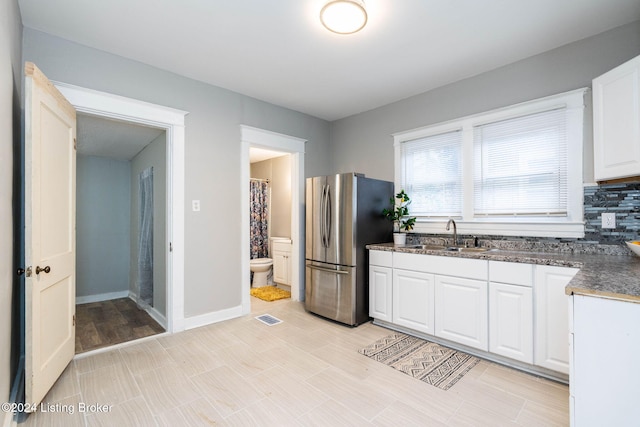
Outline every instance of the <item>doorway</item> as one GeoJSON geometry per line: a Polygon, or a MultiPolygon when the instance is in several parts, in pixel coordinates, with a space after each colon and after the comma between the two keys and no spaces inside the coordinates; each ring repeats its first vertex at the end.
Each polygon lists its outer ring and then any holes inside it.
{"type": "Polygon", "coordinates": [[[184,122],[187,112],[171,108],[58,82],[53,82],[56,87],[78,112],[101,117],[115,119],[157,128],[165,130],[166,136],[166,190],[167,194],[166,207],[166,247],[161,250],[166,263],[166,330],[171,333],[184,330],[184,176],[184,149],[185,131],[184,122]]]}
{"type": "Polygon", "coordinates": [[[81,353],[164,332],[166,328],[166,264],[162,252],[166,245],[166,131],[160,128],[140,125],[86,114],[77,113],[76,254],[76,353],[81,353]]]}
{"type": "Polygon", "coordinates": [[[304,297],[304,269],[301,264],[304,259],[303,253],[304,247],[304,145],[306,140],[252,127],[241,125],[241,159],[240,178],[241,212],[248,213],[241,216],[241,247],[244,248],[241,258],[242,279],[241,283],[242,313],[248,315],[251,311],[251,299],[250,295],[251,281],[249,260],[250,254],[248,249],[250,239],[249,210],[250,151],[254,148],[278,152],[290,155],[291,183],[291,299],[295,301],[302,301],[304,297]]]}

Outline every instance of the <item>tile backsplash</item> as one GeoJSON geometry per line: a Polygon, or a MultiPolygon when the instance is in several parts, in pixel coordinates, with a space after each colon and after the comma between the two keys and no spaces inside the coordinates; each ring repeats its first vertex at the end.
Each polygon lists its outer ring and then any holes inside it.
{"type": "Polygon", "coordinates": [[[595,241],[604,244],[620,244],[628,240],[637,240],[640,235],[640,182],[631,184],[613,184],[585,187],[584,192],[585,240],[595,241]],[[605,212],[615,213],[616,229],[602,229],[601,224],[601,215],[605,212]]]}
{"type": "MultiPolygon", "coordinates": [[[[612,184],[596,186],[589,186],[584,188],[584,203],[585,237],[580,239],[562,238],[519,237],[491,236],[479,236],[481,246],[499,247],[504,249],[590,253],[604,253],[612,255],[631,255],[631,251],[623,244],[627,240],[640,240],[640,182],[630,184],[612,184]],[[603,229],[601,216],[603,212],[615,213],[616,225],[614,229],[603,229]]],[[[408,237],[408,243],[440,243],[443,238],[449,238],[450,234],[436,235],[412,233],[408,237]]],[[[460,241],[472,241],[473,236],[460,235],[460,241]]]]}

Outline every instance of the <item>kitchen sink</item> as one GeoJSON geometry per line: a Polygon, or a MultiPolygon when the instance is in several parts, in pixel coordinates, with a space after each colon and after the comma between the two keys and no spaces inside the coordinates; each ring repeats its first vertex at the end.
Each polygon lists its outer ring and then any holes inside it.
{"type": "Polygon", "coordinates": [[[428,250],[446,250],[447,248],[446,246],[440,245],[423,245],[417,244],[419,245],[407,245],[404,247],[409,248],[428,250]]]}
{"type": "Polygon", "coordinates": [[[479,253],[498,250],[484,247],[462,247],[454,246],[432,245],[407,245],[406,248],[412,248],[425,250],[444,251],[456,252],[467,253],[479,253]]]}
{"type": "Polygon", "coordinates": [[[445,249],[450,251],[465,252],[478,253],[492,251],[497,250],[495,249],[483,247],[449,247],[445,249]]]}

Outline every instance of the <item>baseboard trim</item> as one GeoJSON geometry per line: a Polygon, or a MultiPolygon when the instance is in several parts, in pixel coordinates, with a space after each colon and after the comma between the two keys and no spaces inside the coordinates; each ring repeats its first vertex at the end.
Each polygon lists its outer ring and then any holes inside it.
{"type": "Polygon", "coordinates": [[[243,316],[242,309],[242,305],[235,307],[192,317],[186,318],[184,320],[185,330],[191,329],[239,317],[243,316]]]}
{"type": "Polygon", "coordinates": [[[167,322],[166,317],[155,308],[149,305],[145,302],[140,300],[137,294],[130,290],[127,296],[137,304],[139,308],[145,311],[161,326],[167,331],[167,322]]]}
{"type": "Polygon", "coordinates": [[[76,297],[76,304],[83,304],[95,302],[104,301],[128,297],[130,292],[128,290],[126,291],[112,292],[108,293],[93,295],[76,297]]]}

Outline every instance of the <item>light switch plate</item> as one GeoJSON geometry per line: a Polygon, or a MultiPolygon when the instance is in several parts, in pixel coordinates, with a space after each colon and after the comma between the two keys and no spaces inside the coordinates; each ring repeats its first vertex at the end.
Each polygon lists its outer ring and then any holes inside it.
{"type": "Polygon", "coordinates": [[[616,227],[616,222],[615,213],[602,213],[602,228],[613,229],[616,227]]]}

